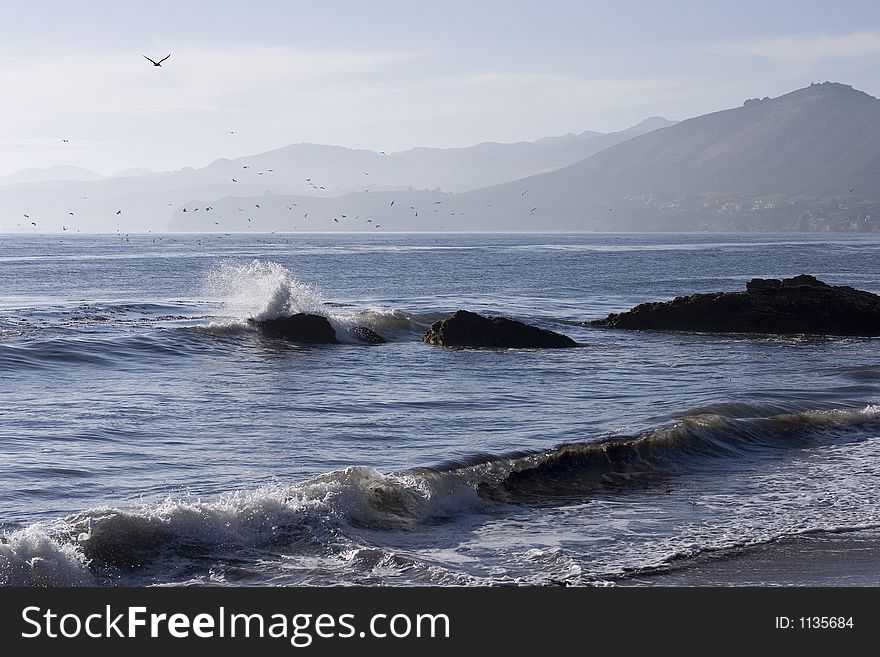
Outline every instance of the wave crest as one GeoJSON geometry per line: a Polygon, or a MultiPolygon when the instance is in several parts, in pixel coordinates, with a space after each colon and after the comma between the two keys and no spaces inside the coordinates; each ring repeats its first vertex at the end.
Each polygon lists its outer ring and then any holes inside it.
{"type": "Polygon", "coordinates": [[[298,281],[289,270],[275,262],[256,259],[244,265],[223,263],[208,275],[205,282],[206,293],[215,298],[219,298],[228,312],[239,319],[268,320],[299,313],[327,314],[320,293],[313,286],[298,281]]]}

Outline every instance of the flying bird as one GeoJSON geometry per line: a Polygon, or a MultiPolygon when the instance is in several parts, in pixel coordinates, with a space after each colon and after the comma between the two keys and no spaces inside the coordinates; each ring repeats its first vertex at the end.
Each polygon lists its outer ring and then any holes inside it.
{"type": "Polygon", "coordinates": [[[231,182],[237,183],[238,181],[234,178],[230,179],[233,181],[231,182]]]}
{"type": "Polygon", "coordinates": [[[121,209],[116,211],[116,215],[121,215],[122,212],[121,209]]]}
{"type": "Polygon", "coordinates": [[[62,142],[65,143],[69,143],[69,140],[67,139],[62,139],[62,142]]]}
{"type": "Polygon", "coordinates": [[[36,222],[32,222],[34,221],[30,222],[32,225],[36,227],[37,226],[36,222]]]}
{"type": "Polygon", "coordinates": [[[147,59],[154,65],[152,66],[161,67],[162,63],[163,62],[168,59],[171,55],[170,52],[167,56],[159,60],[158,62],[145,55],[142,56],[147,59]]]}

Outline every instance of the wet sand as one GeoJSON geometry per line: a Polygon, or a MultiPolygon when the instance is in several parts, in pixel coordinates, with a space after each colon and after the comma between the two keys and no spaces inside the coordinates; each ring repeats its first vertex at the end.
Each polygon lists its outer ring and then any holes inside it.
{"type": "Polygon", "coordinates": [[[680,586],[687,587],[710,586],[854,586],[870,587],[880,586],[880,529],[871,529],[841,533],[820,533],[784,539],[777,542],[703,555],[671,564],[669,568],[620,580],[616,583],[621,586],[680,586]]]}

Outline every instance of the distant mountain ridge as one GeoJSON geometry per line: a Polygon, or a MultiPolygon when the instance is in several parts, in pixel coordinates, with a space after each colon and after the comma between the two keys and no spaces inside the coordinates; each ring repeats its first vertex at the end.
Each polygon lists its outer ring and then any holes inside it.
{"type": "Polygon", "coordinates": [[[745,211],[755,220],[763,214],[769,224],[740,224],[740,228],[776,229],[805,228],[798,221],[825,221],[831,214],[839,221],[872,221],[879,216],[873,204],[880,203],[880,100],[846,85],[829,82],[810,86],[775,98],[753,99],[736,108],[700,116],[620,143],[580,162],[558,170],[461,195],[462,206],[475,208],[489,199],[500,211],[520,215],[519,195],[527,188],[530,208],[537,207],[557,228],[624,229],[698,229],[722,226],[732,218],[712,216],[727,213],[738,214],[737,221],[744,219],[745,211]]]}
{"type": "Polygon", "coordinates": [[[24,172],[7,176],[7,184],[0,185],[0,229],[20,228],[21,221],[10,224],[10,217],[35,216],[36,230],[60,230],[62,225],[84,230],[163,230],[175,209],[181,209],[189,200],[273,194],[324,197],[339,196],[355,192],[399,191],[409,189],[439,189],[445,191],[465,191],[553,170],[581,160],[605,148],[674,122],[654,117],[647,122],[616,133],[605,134],[592,132],[507,144],[489,142],[459,149],[419,148],[386,154],[360,149],[301,143],[235,159],[219,159],[205,167],[166,172],[130,169],[108,177],[72,167],[58,167],[40,172],[24,172]],[[54,170],[58,174],[55,180],[46,180],[54,170]]]}
{"type": "Polygon", "coordinates": [[[104,179],[102,175],[90,170],[73,166],[63,165],[41,169],[35,168],[27,169],[8,174],[0,177],[0,185],[60,181],[91,181],[104,179]]]}
{"type": "MultiPolygon", "coordinates": [[[[394,230],[827,230],[880,231],[880,100],[840,83],[815,84],[775,98],[751,99],[739,107],[696,117],[616,143],[576,163],[552,171],[457,194],[417,193],[352,194],[324,200],[298,197],[294,202],[310,211],[310,230],[356,229],[347,218],[369,216],[372,222],[394,230]]],[[[260,227],[287,230],[290,225],[283,211],[276,219],[265,213],[259,220],[260,227]]],[[[177,212],[172,228],[195,230],[200,223],[177,212]]],[[[238,230],[234,217],[217,223],[238,230]]],[[[247,207],[248,198],[235,198],[235,204],[247,207]]],[[[284,208],[284,196],[273,201],[284,208]]]]}

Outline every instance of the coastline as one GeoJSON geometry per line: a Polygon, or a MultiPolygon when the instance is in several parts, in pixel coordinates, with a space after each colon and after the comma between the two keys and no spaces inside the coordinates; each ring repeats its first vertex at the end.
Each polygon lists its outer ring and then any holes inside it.
{"type": "Polygon", "coordinates": [[[785,538],[777,541],[719,552],[705,553],[651,572],[639,574],[616,581],[617,586],[692,587],[745,587],[750,586],[775,587],[810,586],[843,587],[874,587],[880,585],[880,527],[839,533],[820,532],[785,538]]]}

